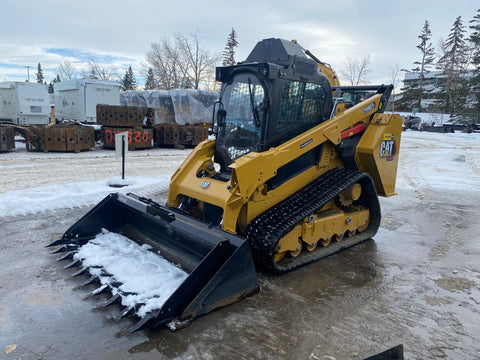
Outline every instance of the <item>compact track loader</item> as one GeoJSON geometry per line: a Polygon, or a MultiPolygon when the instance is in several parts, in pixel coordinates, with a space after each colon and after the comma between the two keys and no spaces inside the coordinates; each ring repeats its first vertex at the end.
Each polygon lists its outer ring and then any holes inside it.
{"type": "Polygon", "coordinates": [[[112,274],[107,274],[97,267],[92,270],[77,253],[104,229],[125,235],[136,243],[148,245],[152,250],[186,271],[188,276],[163,304],[149,310],[131,330],[168,325],[172,328],[180,327],[184,322],[258,292],[257,268],[277,275],[289,271],[373,237],[381,224],[378,196],[395,196],[395,185],[402,121],[399,115],[384,113],[393,86],[340,86],[335,72],[295,42],[272,38],[260,41],[245,61],[236,65],[216,68],[216,80],[223,83],[212,121],[213,136],[196,147],[172,176],[166,207],[133,194],[111,194],[69,229],[52,246],[59,246],[55,252],[65,251],[63,258],[74,259],[70,266],[80,266],[79,273],[97,274],[95,279],[114,294],[109,304],[118,302],[126,306],[125,315],[135,314],[140,304],[126,305],[127,292],[112,274]]]}

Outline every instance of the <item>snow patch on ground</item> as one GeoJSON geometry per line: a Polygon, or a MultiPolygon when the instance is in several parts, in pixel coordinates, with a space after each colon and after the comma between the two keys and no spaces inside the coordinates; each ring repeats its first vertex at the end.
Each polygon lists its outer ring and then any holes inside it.
{"type": "Polygon", "coordinates": [[[143,317],[152,310],[160,309],[173,292],[178,288],[188,275],[182,270],[157,254],[153,253],[148,245],[138,245],[123,235],[103,230],[96,237],[80,248],[79,252],[74,255],[74,259],[81,259],[84,267],[90,267],[89,271],[91,275],[98,276],[102,284],[102,288],[114,282],[123,283],[117,290],[114,286],[111,290],[113,295],[119,293],[122,297],[122,305],[129,309],[138,304],[144,304],[135,312],[139,317],[143,317]],[[108,273],[112,276],[102,275],[102,270],[99,266],[103,267],[103,273],[108,273]]]}
{"type": "Polygon", "coordinates": [[[88,181],[63,184],[49,185],[8,192],[0,194],[0,217],[34,214],[39,212],[52,211],[61,209],[95,205],[110,193],[118,192],[123,193],[132,192],[141,196],[145,196],[166,191],[169,185],[170,177],[165,175],[157,178],[141,177],[129,177],[125,179],[118,177],[95,181],[88,181]],[[120,183],[127,186],[118,188],[112,187],[109,185],[120,183]]]}

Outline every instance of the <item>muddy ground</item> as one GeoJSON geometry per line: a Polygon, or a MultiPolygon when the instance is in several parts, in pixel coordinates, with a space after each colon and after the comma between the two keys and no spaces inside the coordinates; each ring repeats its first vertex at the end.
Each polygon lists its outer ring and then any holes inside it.
{"type": "MultiPolygon", "coordinates": [[[[458,178],[468,176],[478,183],[479,170],[477,162],[480,145],[470,142],[464,146],[457,139],[438,134],[434,146],[425,146],[426,139],[407,134],[402,141],[398,187],[398,196],[381,200],[383,217],[381,227],[374,239],[286,275],[274,277],[260,275],[261,292],[240,302],[197,319],[187,328],[174,332],[167,329],[129,333],[133,320],[116,320],[120,313],[120,307],[100,308],[107,296],[90,296],[93,287],[80,287],[86,278],[69,276],[73,271],[64,269],[65,262],[57,262],[44,246],[57,237],[89,209],[81,208],[14,217],[0,217],[0,359],[326,359],[360,359],[398,344],[404,344],[406,359],[478,359],[480,355],[480,191],[469,191],[463,186],[440,186],[429,178],[440,160],[419,163],[418,159],[427,159],[439,153],[438,149],[447,149],[451,156],[442,155],[443,161],[458,169],[458,178]]],[[[155,194],[160,199],[166,194],[155,194]]]]}

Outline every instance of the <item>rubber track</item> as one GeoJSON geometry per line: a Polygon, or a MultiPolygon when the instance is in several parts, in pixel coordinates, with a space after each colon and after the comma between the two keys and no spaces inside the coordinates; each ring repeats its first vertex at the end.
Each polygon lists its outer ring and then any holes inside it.
{"type": "Polygon", "coordinates": [[[336,168],[329,171],[292,195],[266,211],[250,222],[245,232],[245,236],[250,244],[256,265],[271,273],[284,273],[332,254],[370,238],[376,233],[380,224],[380,207],[375,187],[370,175],[351,169],[336,168]],[[338,242],[333,242],[325,247],[318,246],[313,252],[303,251],[297,258],[286,257],[277,264],[274,259],[276,246],[280,239],[306,217],[320,210],[323,206],[349,187],[358,182],[362,185],[362,195],[356,203],[370,209],[370,221],[366,230],[351,237],[345,238],[338,242]]]}

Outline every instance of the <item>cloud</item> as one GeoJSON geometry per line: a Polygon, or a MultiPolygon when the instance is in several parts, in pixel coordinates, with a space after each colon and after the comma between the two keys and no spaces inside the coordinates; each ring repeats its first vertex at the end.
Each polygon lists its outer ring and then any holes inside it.
{"type": "Polygon", "coordinates": [[[88,62],[93,59],[97,62],[102,63],[110,63],[125,62],[132,61],[132,57],[111,55],[103,53],[99,53],[77,49],[65,48],[47,48],[43,49],[46,53],[58,55],[64,58],[74,59],[77,62],[88,62]]]}
{"type": "Polygon", "coordinates": [[[338,73],[347,57],[360,57],[370,53],[372,64],[372,83],[388,75],[388,67],[398,63],[401,67],[408,68],[418,59],[417,37],[426,18],[430,21],[432,29],[432,41],[435,45],[440,36],[446,37],[453,21],[460,14],[465,24],[476,14],[479,5],[470,0],[458,0],[454,2],[443,0],[404,0],[397,2],[374,0],[367,2],[360,2],[352,0],[338,0],[334,2],[320,2],[312,0],[299,0],[294,3],[285,0],[265,1],[245,0],[236,3],[213,0],[206,2],[187,0],[181,3],[147,0],[117,0],[114,5],[109,1],[87,0],[79,2],[48,0],[1,0],[0,11],[8,13],[0,23],[0,61],[8,66],[0,66],[0,81],[5,77],[21,80],[27,78],[24,66],[37,66],[39,61],[45,70],[46,79],[56,77],[55,69],[64,58],[69,59],[77,68],[86,68],[91,57],[99,64],[108,64],[118,69],[121,76],[131,64],[137,80],[151,42],[180,33],[187,35],[197,31],[201,38],[202,45],[211,52],[222,52],[232,26],[237,32],[240,44],[236,53],[236,60],[241,61],[246,58],[258,40],[273,37],[296,40],[322,60],[331,64],[338,73]],[[12,69],[25,72],[22,79],[12,69]],[[14,64],[19,68],[8,67],[14,64]]]}
{"type": "Polygon", "coordinates": [[[59,72],[58,69],[60,64],[66,59],[71,62],[76,70],[76,77],[81,77],[83,72],[88,72],[90,62],[92,61],[101,66],[110,67],[116,70],[119,77],[123,76],[129,65],[135,68],[141,68],[141,60],[124,54],[101,52],[86,49],[66,48],[31,46],[20,46],[8,43],[0,44],[0,52],[3,56],[0,66],[0,81],[7,80],[6,75],[10,81],[26,81],[29,73],[31,82],[34,79],[40,62],[43,72],[45,81],[49,82],[54,79],[59,72]]]}

